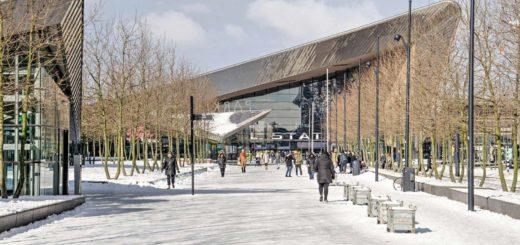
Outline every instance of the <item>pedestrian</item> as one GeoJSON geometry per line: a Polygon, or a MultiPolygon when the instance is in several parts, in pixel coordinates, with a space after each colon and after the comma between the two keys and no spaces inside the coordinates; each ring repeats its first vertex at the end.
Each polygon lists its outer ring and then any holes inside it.
{"type": "Polygon", "coordinates": [[[328,202],[328,189],[329,185],[335,177],[334,166],[330,157],[328,153],[324,151],[324,153],[320,155],[317,159],[315,163],[314,169],[317,174],[317,181],[319,185],[320,201],[321,202],[323,201],[328,202]]]}
{"type": "Polygon", "coordinates": [[[315,160],[315,155],[312,153],[310,153],[307,159],[307,165],[309,177],[311,180],[314,179],[314,170],[315,160]]]}
{"type": "Polygon", "coordinates": [[[351,153],[349,168],[350,168],[350,173],[353,173],[354,163],[356,160],[357,162],[357,156],[353,153],[351,153]]]}
{"type": "Polygon", "coordinates": [[[384,169],[385,169],[387,159],[385,155],[386,154],[381,154],[380,160],[381,164],[381,168],[384,169]]]}
{"type": "Polygon", "coordinates": [[[301,152],[297,150],[296,152],[295,150],[295,170],[296,176],[302,175],[302,165],[303,161],[302,157],[301,152]],[[299,172],[299,175],[298,174],[299,172]]]}
{"type": "Polygon", "coordinates": [[[286,173],[285,177],[291,177],[291,175],[293,163],[294,158],[291,153],[288,153],[285,158],[286,168],[287,166],[286,173]]]}
{"type": "Polygon", "coordinates": [[[165,171],[167,181],[168,189],[170,189],[171,184],[171,188],[175,188],[175,175],[179,173],[180,173],[179,167],[175,157],[173,153],[169,152],[164,160],[162,164],[162,170],[165,171]]]}
{"type": "Polygon", "coordinates": [[[333,160],[333,164],[335,168],[338,166],[338,154],[335,148],[332,152],[331,157],[332,162],[333,160]]]}
{"type": "Polygon", "coordinates": [[[225,173],[226,163],[227,163],[227,159],[224,152],[225,151],[221,151],[217,159],[217,162],[219,166],[221,174],[221,177],[224,177],[225,173]]]}
{"type": "Polygon", "coordinates": [[[340,154],[339,158],[340,168],[340,173],[345,173],[346,169],[347,161],[347,153],[348,152],[344,151],[340,154]]]}
{"type": "Polygon", "coordinates": [[[265,171],[266,170],[268,169],[268,165],[270,160],[270,155],[269,151],[265,151],[263,156],[264,160],[265,171]]]}
{"type": "Polygon", "coordinates": [[[246,173],[247,159],[246,153],[244,149],[243,148],[239,156],[239,163],[241,166],[242,173],[246,173]]]}
{"type": "Polygon", "coordinates": [[[275,156],[275,163],[277,167],[277,169],[280,169],[281,155],[279,151],[276,151],[275,156]]]}

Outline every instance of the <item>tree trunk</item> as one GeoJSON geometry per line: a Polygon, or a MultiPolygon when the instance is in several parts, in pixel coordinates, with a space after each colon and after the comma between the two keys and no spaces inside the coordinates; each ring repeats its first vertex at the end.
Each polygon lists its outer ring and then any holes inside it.
{"type": "Polygon", "coordinates": [[[518,120],[516,115],[515,114],[512,131],[513,155],[513,177],[511,189],[511,192],[516,192],[516,187],[518,179],[519,166],[518,141],[518,120]]]}
{"type": "MultiPolygon", "coordinates": [[[[180,162],[180,141],[179,134],[180,133],[176,132],[175,137],[175,147],[177,162],[180,162]]],[[[181,167],[184,167],[184,162],[182,162],[180,163],[181,167]]]]}
{"type": "Polygon", "coordinates": [[[420,133],[419,137],[419,141],[418,146],[419,144],[418,155],[418,171],[422,172],[423,176],[424,175],[426,174],[424,164],[423,154],[424,156],[423,140],[422,133],[420,133]]]}
{"type": "Polygon", "coordinates": [[[497,164],[502,190],[507,192],[508,191],[508,187],[505,179],[504,172],[504,168],[502,162],[502,144],[501,135],[500,120],[500,116],[495,104],[494,110],[495,118],[495,135],[497,147],[497,151],[496,164],[497,164]]]}
{"type": "Polygon", "coordinates": [[[455,152],[455,148],[452,144],[452,136],[451,138],[450,136],[448,145],[449,155],[449,171],[450,181],[452,182],[456,182],[454,172],[454,166],[455,152]]]}
{"type": "Polygon", "coordinates": [[[439,177],[440,180],[442,180],[444,175],[445,170],[448,158],[447,159],[448,153],[448,151],[447,140],[443,139],[442,144],[442,166],[441,171],[439,177]]]}
{"type": "MultiPolygon", "coordinates": [[[[22,109],[21,114],[22,116],[21,133],[20,141],[21,149],[19,153],[19,180],[12,198],[18,198],[21,194],[24,187],[26,178],[27,172],[25,164],[25,160],[26,154],[25,147],[27,136],[28,113],[29,107],[30,93],[31,81],[33,58],[33,50],[34,46],[33,41],[33,33],[35,26],[35,16],[31,16],[31,19],[29,36],[27,64],[26,78],[24,79],[23,94],[22,109]]],[[[32,4],[28,5],[28,9],[32,9],[32,4]]]]}
{"type": "Polygon", "coordinates": [[[486,128],[486,122],[484,119],[483,132],[483,148],[482,146],[483,152],[483,157],[482,162],[481,164],[483,173],[481,178],[480,180],[479,187],[483,187],[485,183],[486,178],[487,164],[489,160],[488,151],[489,151],[488,146],[488,136],[486,128]]]}
{"type": "MultiPolygon", "coordinates": [[[[464,177],[465,173],[465,165],[468,154],[468,148],[467,150],[468,145],[467,144],[467,140],[463,140],[462,143],[461,158],[460,162],[461,170],[458,182],[461,183],[464,177]]],[[[465,131],[463,134],[463,139],[467,139],[467,135],[465,131]]]]}

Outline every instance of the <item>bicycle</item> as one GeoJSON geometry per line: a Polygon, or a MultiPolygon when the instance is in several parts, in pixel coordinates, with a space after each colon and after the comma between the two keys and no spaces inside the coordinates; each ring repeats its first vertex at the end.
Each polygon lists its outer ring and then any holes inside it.
{"type": "Polygon", "coordinates": [[[396,190],[402,190],[402,177],[397,177],[399,178],[394,179],[393,184],[393,188],[396,190]]]}

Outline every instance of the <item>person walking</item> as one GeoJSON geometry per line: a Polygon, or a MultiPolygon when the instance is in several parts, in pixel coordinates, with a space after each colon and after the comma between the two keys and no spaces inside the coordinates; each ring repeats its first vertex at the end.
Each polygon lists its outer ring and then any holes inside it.
{"type": "Polygon", "coordinates": [[[329,154],[326,152],[322,153],[317,159],[315,163],[314,169],[317,174],[317,181],[319,185],[320,202],[324,201],[328,203],[328,189],[329,185],[335,177],[334,166],[331,159],[329,154]]]}
{"type": "Polygon", "coordinates": [[[295,150],[295,170],[296,176],[302,175],[302,165],[303,161],[301,152],[297,150],[296,152],[295,150]],[[298,174],[299,172],[299,175],[298,174]]]}
{"type": "Polygon", "coordinates": [[[165,171],[167,181],[168,189],[173,188],[175,188],[175,175],[179,173],[180,173],[179,167],[175,157],[173,153],[169,152],[164,160],[162,164],[162,170],[165,171]]]}
{"type": "Polygon", "coordinates": [[[268,170],[268,166],[270,159],[270,153],[269,151],[265,151],[263,156],[264,160],[263,158],[264,162],[265,170],[268,170]]]}
{"type": "Polygon", "coordinates": [[[280,169],[281,155],[279,151],[276,151],[275,154],[275,163],[277,167],[277,169],[280,169]]]}
{"type": "Polygon", "coordinates": [[[246,153],[244,149],[243,148],[239,156],[239,162],[241,166],[242,173],[246,173],[247,159],[246,153]]]}
{"type": "Polygon", "coordinates": [[[340,154],[339,158],[340,172],[340,173],[344,173],[346,172],[347,158],[347,153],[348,152],[344,151],[340,154]]]}
{"type": "Polygon", "coordinates": [[[310,153],[307,158],[307,165],[309,177],[311,180],[314,179],[314,169],[315,161],[316,159],[314,154],[312,153],[310,153]]]}
{"type": "Polygon", "coordinates": [[[291,175],[293,163],[294,158],[291,153],[288,153],[285,158],[285,163],[287,168],[285,177],[291,177],[291,175]]]}
{"type": "Polygon", "coordinates": [[[385,154],[383,154],[385,153],[381,154],[380,161],[382,170],[383,169],[385,169],[387,159],[385,154]]]}
{"type": "Polygon", "coordinates": [[[338,167],[338,153],[336,149],[335,148],[332,152],[331,157],[331,159],[335,168],[338,167]]]}
{"type": "Polygon", "coordinates": [[[227,159],[224,152],[225,151],[221,151],[217,159],[217,162],[219,166],[221,174],[221,177],[224,177],[225,173],[226,163],[227,163],[227,159]]]}

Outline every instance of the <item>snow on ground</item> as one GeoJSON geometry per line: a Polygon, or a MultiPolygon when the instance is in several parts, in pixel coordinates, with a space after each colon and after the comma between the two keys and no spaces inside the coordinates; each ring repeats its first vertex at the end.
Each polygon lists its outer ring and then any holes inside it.
{"type": "MultiPolygon", "coordinates": [[[[490,184],[484,185],[484,189],[479,187],[479,179],[475,179],[475,194],[485,197],[492,197],[501,200],[514,203],[516,204],[520,204],[520,192],[510,193],[512,192],[505,192],[500,189],[500,185],[498,180],[489,178],[486,182],[493,182],[490,184]]],[[[453,187],[458,190],[463,192],[467,192],[467,181],[463,180],[461,183],[457,182],[455,183],[450,181],[449,177],[446,177],[441,180],[437,179],[433,177],[428,177],[416,175],[415,180],[419,182],[425,183],[438,186],[444,186],[453,187]]],[[[402,173],[389,170],[380,170],[380,172],[391,176],[400,177],[402,173]]],[[[492,176],[497,173],[495,168],[495,170],[490,170],[492,176]]]]}
{"type": "MultiPolygon", "coordinates": [[[[351,183],[358,183],[372,189],[372,195],[389,195],[394,200],[403,201],[405,206],[412,204],[417,206],[416,221],[420,223],[417,225],[419,233],[423,233],[430,238],[423,241],[426,243],[449,244],[508,244],[512,241],[520,239],[520,234],[516,227],[520,227],[520,221],[504,215],[491,212],[492,211],[482,210],[477,207],[477,211],[473,212],[467,211],[467,205],[463,203],[451,200],[445,197],[434,196],[423,192],[403,192],[394,190],[392,184],[392,180],[381,176],[379,182],[374,182],[375,176],[371,171],[358,176],[344,175],[340,175],[337,181],[343,181],[351,183]]],[[[420,235],[418,242],[424,237],[420,235]]]]}
{"type": "Polygon", "coordinates": [[[51,204],[63,201],[72,199],[78,196],[22,196],[17,199],[12,199],[12,196],[8,199],[0,199],[0,216],[18,212],[51,204]]]}
{"type": "Polygon", "coordinates": [[[422,193],[405,193],[393,190],[391,180],[383,178],[375,184],[373,173],[366,173],[356,177],[340,175],[337,181],[358,182],[372,188],[375,195],[389,195],[394,199],[417,205],[417,234],[403,233],[387,233],[385,225],[377,225],[375,218],[367,218],[367,207],[354,205],[343,200],[343,187],[331,187],[328,204],[318,202],[317,183],[306,176],[289,178],[283,177],[285,169],[250,167],[244,175],[237,166],[228,166],[226,177],[221,178],[218,169],[196,176],[196,196],[190,196],[190,182],[188,177],[182,177],[176,189],[164,190],[164,183],[160,181],[148,186],[129,185],[111,182],[107,184],[95,183],[85,183],[83,189],[87,196],[87,203],[73,211],[33,224],[30,229],[17,229],[0,235],[0,243],[11,244],[235,244],[493,244],[510,244],[520,240],[520,221],[503,215],[481,210],[474,212],[466,211],[466,205],[449,199],[422,193]]]}
{"type": "MultiPolygon", "coordinates": [[[[88,162],[82,167],[82,182],[108,182],[126,185],[151,186],[154,186],[156,182],[163,181],[166,183],[164,171],[157,169],[154,171],[149,171],[148,169],[143,173],[134,172],[133,176],[126,176],[121,173],[117,180],[113,179],[107,180],[103,165],[99,162],[95,162],[95,164],[88,164],[88,162]]],[[[198,163],[194,165],[196,170],[206,167],[212,168],[216,166],[216,164],[206,163],[198,163]]],[[[115,164],[109,164],[109,171],[112,179],[115,175],[117,167],[115,164]]],[[[191,165],[186,165],[180,168],[181,173],[191,172],[191,165]]],[[[131,161],[125,161],[126,171],[129,175],[131,167],[131,161]]],[[[143,161],[137,161],[137,165],[140,171],[142,171],[143,161]]],[[[71,167],[69,175],[73,177],[73,169],[71,167]]],[[[150,166],[154,163],[150,160],[150,166]]]]}

